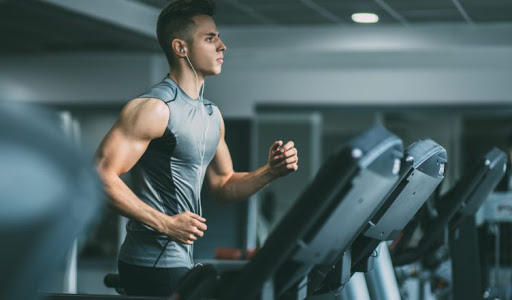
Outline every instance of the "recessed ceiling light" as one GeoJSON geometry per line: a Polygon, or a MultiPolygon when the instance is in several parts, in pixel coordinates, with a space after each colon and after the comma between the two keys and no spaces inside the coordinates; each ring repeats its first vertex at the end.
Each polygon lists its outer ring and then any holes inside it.
{"type": "Polygon", "coordinates": [[[379,21],[379,17],[375,14],[371,13],[355,13],[351,15],[353,21],[357,23],[376,23],[379,21]]]}

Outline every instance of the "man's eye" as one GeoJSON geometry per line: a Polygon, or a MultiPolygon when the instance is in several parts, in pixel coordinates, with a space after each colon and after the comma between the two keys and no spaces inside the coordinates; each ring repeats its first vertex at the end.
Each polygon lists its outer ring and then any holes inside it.
{"type": "Polygon", "coordinates": [[[210,37],[206,39],[208,42],[212,42],[214,40],[212,39],[214,38],[210,37]]]}

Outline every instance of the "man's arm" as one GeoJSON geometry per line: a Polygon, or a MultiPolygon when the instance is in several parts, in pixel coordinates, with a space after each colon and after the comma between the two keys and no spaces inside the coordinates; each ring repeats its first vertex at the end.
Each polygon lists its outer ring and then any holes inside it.
{"type": "Polygon", "coordinates": [[[203,236],[203,231],[206,230],[205,219],[193,213],[186,212],[173,216],[169,216],[156,210],[139,199],[119,177],[129,171],[145,152],[151,140],[162,136],[168,123],[169,115],[168,107],[161,101],[157,99],[136,99],[129,102],[123,109],[118,119],[112,128],[107,134],[97,150],[96,157],[96,168],[103,182],[106,193],[111,200],[109,204],[126,217],[139,221],[178,242],[191,245],[197,238],[203,236]]]}
{"type": "Polygon", "coordinates": [[[250,196],[257,192],[271,182],[279,177],[284,176],[298,169],[298,153],[293,142],[287,142],[284,146],[282,141],[277,141],[273,143],[269,150],[268,161],[265,165],[254,171],[249,173],[245,172],[234,172],[230,154],[224,138],[225,134],[224,124],[222,120],[220,140],[214,157],[207,170],[207,176],[210,190],[215,198],[222,203],[231,203],[246,199],[250,196]]]}

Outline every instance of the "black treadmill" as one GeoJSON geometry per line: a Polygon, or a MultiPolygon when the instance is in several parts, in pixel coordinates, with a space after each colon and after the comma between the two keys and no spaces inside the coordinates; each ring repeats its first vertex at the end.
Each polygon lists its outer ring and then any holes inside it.
{"type": "MultiPolygon", "coordinates": [[[[227,274],[217,274],[213,271],[197,270],[196,273],[204,272],[204,276],[190,280],[184,279],[184,288],[178,289],[179,299],[195,299],[207,296],[220,299],[253,299],[259,296],[266,299],[289,297],[304,299],[307,294],[307,285],[303,284],[312,268],[316,265],[323,264],[332,266],[340,257],[366,225],[397,181],[402,155],[402,143],[400,139],[381,127],[374,127],[353,139],[326,160],[313,181],[306,189],[270,235],[263,247],[240,271],[227,274]],[[204,283],[204,289],[196,288],[204,283]],[[263,295],[264,285],[268,293],[263,295]],[[217,283],[214,278],[220,276],[217,283]]],[[[192,269],[188,277],[194,277],[192,269]]]]}
{"type": "Polygon", "coordinates": [[[449,236],[450,255],[452,262],[452,271],[454,283],[454,299],[461,299],[481,298],[483,290],[480,274],[479,252],[478,241],[474,216],[482,204],[494,189],[505,173],[507,162],[506,154],[497,148],[493,148],[478,160],[472,167],[456,184],[450,191],[438,199],[436,208],[437,216],[424,217],[422,221],[423,236],[416,247],[407,247],[417,224],[411,224],[404,230],[408,233],[395,242],[396,246],[391,253],[394,266],[406,265],[421,260],[424,267],[435,268],[444,257],[440,258],[433,254],[443,242],[445,230],[448,230],[449,236]]]}
{"type": "Polygon", "coordinates": [[[352,247],[352,273],[358,271],[363,272],[368,270],[368,260],[373,258],[372,254],[381,241],[394,240],[402,231],[439,185],[444,178],[444,173],[447,160],[446,150],[431,139],[422,139],[406,149],[402,161],[400,173],[400,179],[397,185],[387,198],[384,204],[375,215],[365,229],[364,233],[357,238],[352,247]]]}
{"type": "Polygon", "coordinates": [[[405,150],[397,183],[387,197],[383,204],[367,224],[363,232],[356,238],[349,251],[336,269],[326,270],[314,270],[315,280],[309,283],[310,289],[315,291],[314,294],[321,294],[340,290],[354,272],[366,272],[372,269],[373,265],[374,253],[381,241],[393,240],[403,229],[429,197],[444,178],[444,172],[447,159],[446,150],[441,146],[429,138],[417,141],[405,150]],[[321,276],[328,271],[327,276],[321,276]]]}
{"type": "MultiPolygon", "coordinates": [[[[465,173],[452,189],[435,202],[437,202],[437,216],[424,221],[424,234],[417,247],[406,249],[401,245],[397,245],[396,250],[392,252],[392,257],[394,265],[398,266],[412,263],[421,259],[426,253],[431,251],[439,245],[443,238],[443,233],[446,227],[454,228],[467,216],[473,216],[495,187],[504,174],[506,169],[506,154],[497,148],[493,148],[476,162],[469,171],[465,173]]],[[[405,236],[401,238],[400,243],[405,244],[409,237],[405,236]]]]}

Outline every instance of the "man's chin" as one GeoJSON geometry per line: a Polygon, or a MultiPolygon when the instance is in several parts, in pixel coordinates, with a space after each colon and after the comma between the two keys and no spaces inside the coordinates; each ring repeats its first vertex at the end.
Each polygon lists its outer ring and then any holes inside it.
{"type": "Polygon", "coordinates": [[[218,69],[213,70],[206,75],[208,76],[212,76],[217,75],[221,73],[221,69],[220,68],[218,69]]]}

